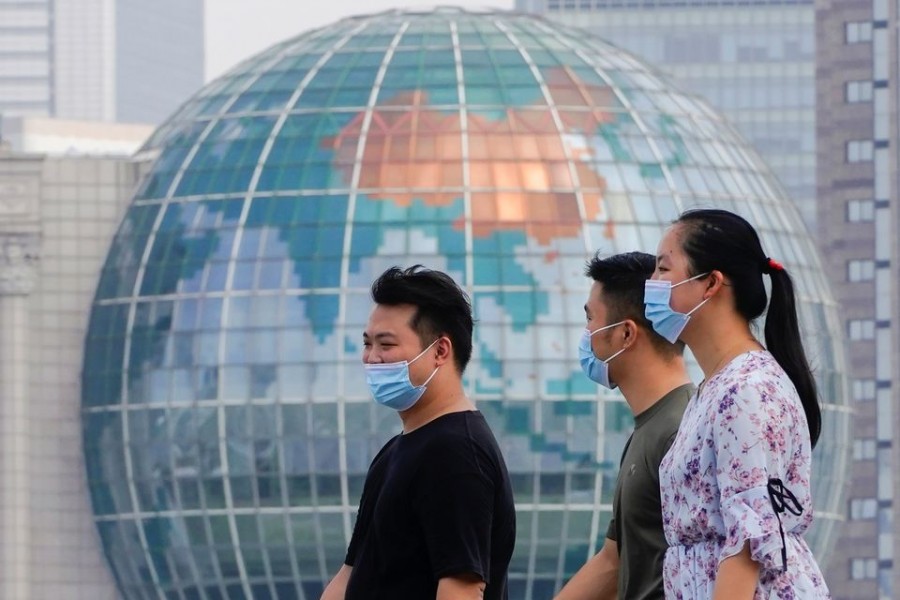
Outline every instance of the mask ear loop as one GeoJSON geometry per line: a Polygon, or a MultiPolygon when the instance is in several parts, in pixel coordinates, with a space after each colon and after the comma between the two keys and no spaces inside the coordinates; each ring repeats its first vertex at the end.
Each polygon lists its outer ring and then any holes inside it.
{"type": "Polygon", "coordinates": [[[597,333],[625,323],[625,320],[619,322],[604,326],[595,330],[589,332],[589,337],[593,337],[597,333]]]}
{"type": "MultiPolygon", "coordinates": [[[[436,339],[418,355],[411,361],[406,364],[408,365],[410,364],[422,356],[442,338],[440,337],[436,339]]],[[[415,387],[420,388],[424,388],[431,381],[438,371],[441,365],[438,365],[434,370],[431,375],[427,378],[425,382],[415,387]]]]}
{"type": "Polygon", "coordinates": [[[623,347],[623,348],[613,354],[613,355],[606,359],[601,362],[603,362],[607,364],[616,357],[624,352],[627,348],[628,347],[623,347]]]}
{"type": "Polygon", "coordinates": [[[672,288],[677,287],[681,285],[709,275],[711,272],[705,272],[689,278],[677,283],[670,286],[672,288]]]}
{"type": "MultiPolygon", "coordinates": [[[[688,282],[707,276],[711,274],[711,272],[705,272],[690,278],[671,286],[673,288],[688,282]]],[[[701,307],[710,300],[711,297],[705,299],[695,307],[691,310],[684,315],[686,316],[690,316],[701,307]]]]}
{"type": "Polygon", "coordinates": [[[421,352],[415,357],[411,360],[406,362],[408,365],[411,364],[417,360],[422,356],[442,338],[438,337],[421,352]]]}
{"type": "Polygon", "coordinates": [[[434,370],[431,375],[427,378],[427,380],[417,387],[424,387],[428,385],[430,381],[431,381],[438,371],[440,367],[440,365],[439,364],[434,370]]]}
{"type": "Polygon", "coordinates": [[[690,316],[706,303],[710,300],[710,298],[706,298],[699,304],[693,309],[686,313],[685,314],[686,316],[690,316]]]}

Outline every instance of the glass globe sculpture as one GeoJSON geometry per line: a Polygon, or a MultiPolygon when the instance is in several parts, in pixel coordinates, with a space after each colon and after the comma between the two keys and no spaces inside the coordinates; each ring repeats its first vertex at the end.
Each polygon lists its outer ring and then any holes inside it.
{"type": "Polygon", "coordinates": [[[99,280],[87,337],[83,377],[84,450],[96,524],[121,594],[129,599],[315,598],[342,563],[369,461],[400,425],[396,414],[371,402],[361,367],[361,334],[371,308],[369,285],[387,266],[420,264],[449,272],[471,295],[477,323],[466,388],[490,422],[506,455],[518,508],[518,539],[510,570],[511,599],[547,598],[597,550],[605,537],[619,455],[634,421],[619,393],[598,390],[578,368],[577,350],[589,282],[582,270],[593,252],[654,251],[665,227],[686,207],[720,207],[741,213],[759,228],[767,253],[785,264],[798,285],[805,342],[815,367],[824,405],[824,432],[815,456],[814,491],[819,519],[808,537],[822,561],[829,551],[841,503],[848,430],[841,329],[815,248],[793,205],[761,159],[707,103],[680,90],[632,56],[584,33],[524,14],[438,9],[424,12],[394,11],[353,18],[284,41],[240,64],[189,99],[149,140],[140,155],[151,163],[120,226],[99,280]]]}

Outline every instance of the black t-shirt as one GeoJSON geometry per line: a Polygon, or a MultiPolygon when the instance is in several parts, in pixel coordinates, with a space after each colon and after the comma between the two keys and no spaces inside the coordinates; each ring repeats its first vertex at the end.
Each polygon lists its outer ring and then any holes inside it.
{"type": "Polygon", "coordinates": [[[435,597],[439,578],[472,572],[487,583],[484,599],[507,599],[507,571],[515,540],[515,510],[508,473],[498,445],[482,414],[476,410],[446,414],[409,433],[395,436],[378,453],[369,468],[360,503],[356,524],[344,563],[353,567],[345,596],[346,600],[366,599],[415,600],[435,597]]]}

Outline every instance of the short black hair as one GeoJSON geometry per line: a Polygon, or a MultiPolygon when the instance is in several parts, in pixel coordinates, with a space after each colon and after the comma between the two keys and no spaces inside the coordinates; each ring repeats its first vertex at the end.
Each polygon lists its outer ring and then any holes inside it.
{"type": "Polygon", "coordinates": [[[681,353],[683,346],[671,344],[656,332],[645,315],[644,302],[645,283],[653,274],[656,264],[656,258],[651,254],[635,251],[603,257],[599,251],[588,262],[585,269],[585,274],[603,287],[603,299],[608,312],[608,321],[612,323],[628,319],[632,320],[647,331],[654,346],[659,351],[670,354],[681,353]]]}
{"type": "Polygon", "coordinates": [[[395,266],[388,269],[374,282],[371,288],[372,299],[377,304],[391,306],[410,304],[417,308],[410,324],[418,335],[424,347],[444,335],[451,340],[456,368],[461,376],[471,358],[473,325],[472,308],[469,297],[450,276],[443,272],[428,269],[419,264],[405,269],[395,266]]]}

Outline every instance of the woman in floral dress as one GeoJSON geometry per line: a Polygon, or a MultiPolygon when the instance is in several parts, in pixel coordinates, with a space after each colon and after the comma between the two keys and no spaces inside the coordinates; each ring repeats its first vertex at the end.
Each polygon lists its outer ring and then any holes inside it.
{"type": "Polygon", "coordinates": [[[815,384],[801,343],[792,281],[782,266],[763,252],[757,232],[743,218],[723,210],[697,210],[684,213],[667,231],[659,246],[656,272],[645,288],[646,315],[658,333],[672,341],[681,340],[690,348],[704,372],[704,380],[688,406],[676,438],[659,468],[664,528],[669,548],[665,557],[664,576],[666,598],[686,599],[817,599],[830,597],[819,568],[802,535],[812,521],[810,478],[811,449],[820,434],[821,416],[815,384]],[[767,351],[753,335],[750,323],[768,309],[764,331],[767,351]],[[763,275],[771,277],[771,301],[767,301],[763,275]]]}

